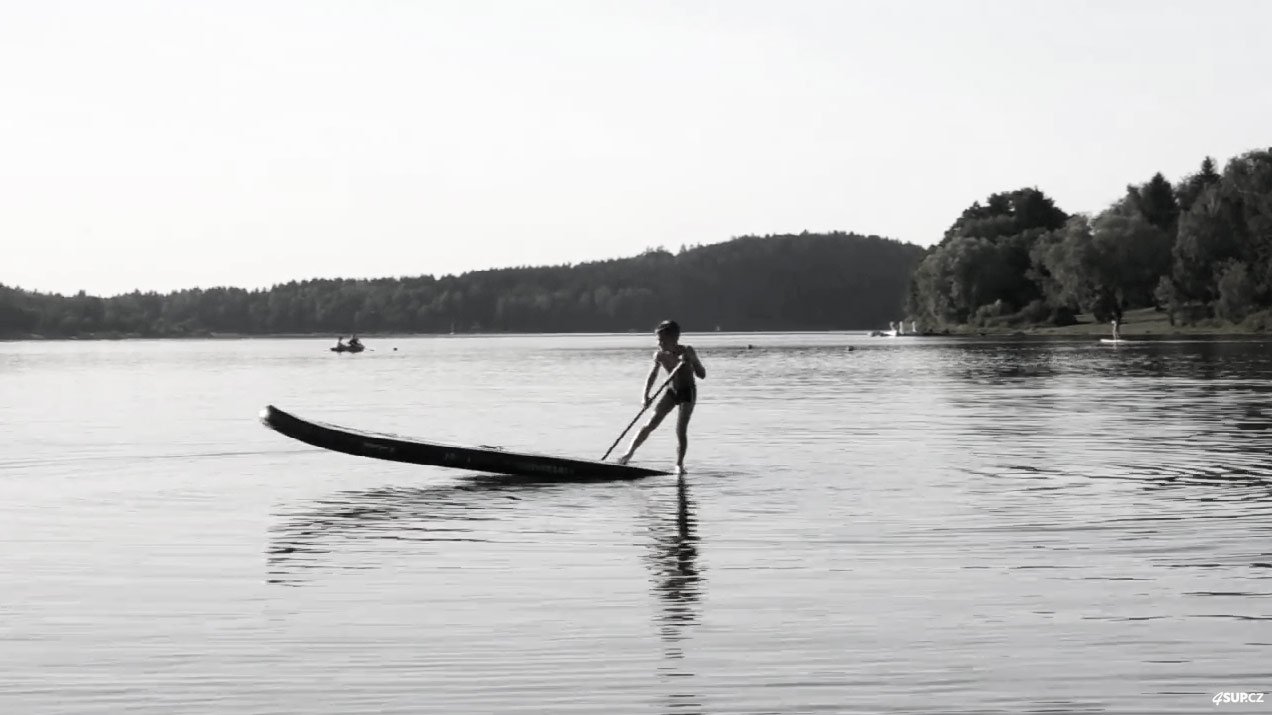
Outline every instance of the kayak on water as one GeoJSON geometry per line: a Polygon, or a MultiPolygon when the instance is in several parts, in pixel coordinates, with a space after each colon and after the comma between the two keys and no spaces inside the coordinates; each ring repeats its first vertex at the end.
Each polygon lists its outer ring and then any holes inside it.
{"type": "Polygon", "coordinates": [[[397,436],[366,432],[306,420],[269,405],[260,412],[260,419],[268,427],[284,435],[311,445],[352,455],[392,461],[453,468],[504,475],[584,479],[633,478],[668,474],[668,472],[628,465],[513,452],[487,447],[465,447],[419,441],[397,436]]]}

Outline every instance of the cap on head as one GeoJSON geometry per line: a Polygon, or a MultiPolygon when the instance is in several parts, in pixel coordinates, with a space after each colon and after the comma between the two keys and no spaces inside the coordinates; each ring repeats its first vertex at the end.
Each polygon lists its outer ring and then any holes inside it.
{"type": "Polygon", "coordinates": [[[679,324],[671,320],[667,320],[660,323],[656,329],[656,335],[668,337],[672,339],[678,339],[681,331],[679,324]]]}

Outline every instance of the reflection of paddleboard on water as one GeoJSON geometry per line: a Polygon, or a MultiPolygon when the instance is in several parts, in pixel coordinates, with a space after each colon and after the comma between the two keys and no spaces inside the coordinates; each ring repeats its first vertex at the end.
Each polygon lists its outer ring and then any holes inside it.
{"type": "Polygon", "coordinates": [[[318,447],[353,455],[399,462],[446,467],[496,474],[574,479],[618,479],[668,474],[663,471],[627,465],[533,454],[519,453],[488,447],[465,447],[425,442],[396,436],[365,432],[337,426],[307,421],[270,405],[261,411],[260,418],[265,425],[289,437],[318,447]]]}

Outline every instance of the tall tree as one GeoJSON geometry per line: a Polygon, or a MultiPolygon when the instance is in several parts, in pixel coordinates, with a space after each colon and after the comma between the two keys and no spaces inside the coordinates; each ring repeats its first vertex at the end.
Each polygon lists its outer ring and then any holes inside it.
{"type": "Polygon", "coordinates": [[[1002,192],[991,195],[983,207],[977,202],[967,209],[945,233],[944,241],[960,236],[993,239],[1016,235],[1032,229],[1053,230],[1062,227],[1069,216],[1054,204],[1053,200],[1035,187],[1027,187],[1008,192],[1002,192]]]}
{"type": "Polygon", "coordinates": [[[1180,181],[1176,188],[1177,203],[1181,213],[1188,210],[1204,191],[1208,187],[1219,182],[1221,177],[1217,171],[1215,160],[1208,155],[1203,161],[1198,172],[1180,181]]]}
{"type": "Polygon", "coordinates": [[[908,311],[915,317],[937,324],[964,323],[976,315],[1003,315],[1019,311],[1041,299],[1042,290],[1031,274],[1031,252],[1035,244],[1049,232],[1064,225],[1068,215],[1056,206],[1052,199],[1035,187],[990,195],[985,204],[973,203],[946,232],[943,241],[926,256],[915,274],[909,293],[908,311]]]}
{"type": "Polygon", "coordinates": [[[1127,185],[1127,197],[1129,206],[1149,223],[1172,235],[1179,215],[1179,207],[1174,188],[1159,171],[1146,183],[1140,186],[1127,185]]]}

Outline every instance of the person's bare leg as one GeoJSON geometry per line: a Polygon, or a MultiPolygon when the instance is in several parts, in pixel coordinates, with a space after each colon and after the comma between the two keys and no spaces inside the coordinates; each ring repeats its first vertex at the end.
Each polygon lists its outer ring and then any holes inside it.
{"type": "Polygon", "coordinates": [[[688,440],[687,431],[688,425],[694,409],[694,402],[681,403],[678,415],[676,428],[678,441],[677,468],[677,474],[685,474],[684,460],[687,449],[687,444],[688,440]]]}
{"type": "Polygon", "coordinates": [[[655,407],[654,412],[648,421],[638,432],[633,439],[627,451],[616,460],[620,464],[627,464],[635,452],[648,437],[659,425],[673,406],[665,401],[660,401],[655,407]]]}

